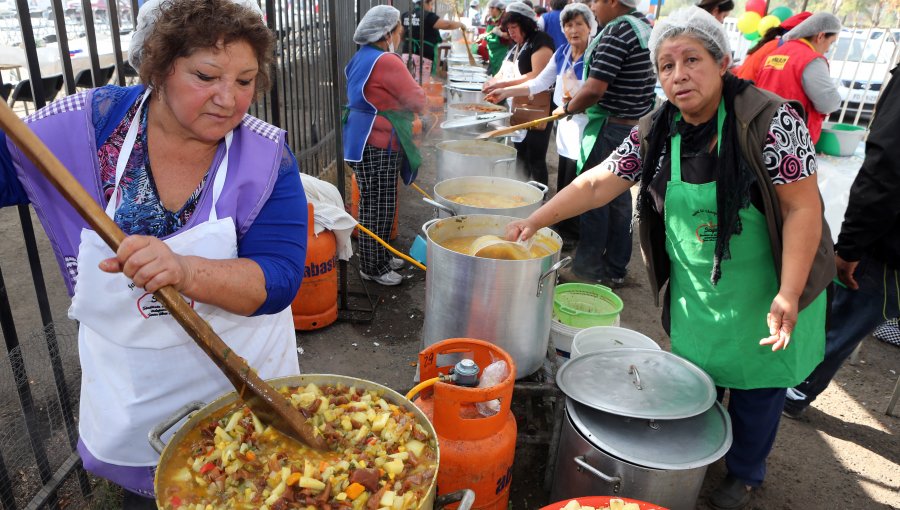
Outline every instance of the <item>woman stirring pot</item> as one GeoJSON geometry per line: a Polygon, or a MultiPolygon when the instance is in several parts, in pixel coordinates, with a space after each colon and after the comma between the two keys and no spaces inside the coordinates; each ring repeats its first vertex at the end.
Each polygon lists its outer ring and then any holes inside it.
{"type": "Polygon", "coordinates": [[[509,224],[507,239],[530,238],[538,229],[606,203],[640,182],[638,205],[641,245],[655,296],[667,281],[662,323],[670,332],[673,352],[697,364],[715,380],[721,398],[727,388],[734,441],[726,456],[727,478],[710,496],[710,506],[717,509],[740,509],[748,504],[753,490],[764,482],[767,456],[774,442],[787,388],[803,380],[824,357],[825,288],[834,275],[833,252],[817,186],[815,149],[795,103],[790,103],[728,73],[730,54],[723,27],[706,11],[695,7],[676,11],[654,26],[649,43],[650,53],[668,102],[644,118],[617,150],[598,166],[588,170],[527,219],[509,224]]]}
{"type": "Polygon", "coordinates": [[[259,92],[267,89],[274,40],[256,3],[245,0],[151,0],[141,7],[128,58],[146,85],[125,88],[106,86],[64,98],[30,116],[30,126],[128,236],[114,254],[40,174],[17,147],[0,134],[0,182],[7,205],[32,202],[49,236],[73,299],[69,316],[79,321],[79,350],[82,372],[78,449],[87,470],[127,488],[125,508],[153,508],[153,476],[159,456],[148,444],[147,432],[189,401],[207,401],[232,389],[230,382],[151,295],[166,284],[176,288],[210,326],[265,379],[300,373],[289,305],[302,280],[307,234],[307,209],[296,160],[286,145],[283,131],[246,114],[259,92]]]}
{"type": "MultiPolygon", "coordinates": [[[[552,58],[537,77],[519,85],[496,89],[487,96],[486,101],[497,102],[511,97],[532,95],[549,89],[554,86],[553,102],[558,105],[567,103],[577,92],[582,85],[584,56],[588,43],[597,31],[598,25],[592,11],[585,5],[578,2],[565,6],[560,15],[562,30],[568,42],[556,50],[552,58]]],[[[557,192],[572,182],[577,174],[577,165],[580,152],[582,135],[588,120],[586,114],[580,113],[557,121],[556,145],[559,156],[557,183],[557,192]]],[[[575,244],[579,237],[579,222],[576,218],[565,220],[555,227],[567,245],[575,244]]]]}

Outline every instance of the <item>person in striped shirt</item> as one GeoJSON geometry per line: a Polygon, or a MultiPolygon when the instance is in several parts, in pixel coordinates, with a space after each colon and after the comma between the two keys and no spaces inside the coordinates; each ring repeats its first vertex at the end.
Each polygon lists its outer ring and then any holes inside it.
{"type": "MultiPolygon", "coordinates": [[[[639,118],[651,110],[655,101],[654,89],[656,81],[647,44],[652,27],[646,17],[636,9],[636,0],[592,0],[591,9],[603,29],[590,43],[585,54],[584,85],[571,100],[557,109],[555,113],[574,114],[584,112],[589,120],[584,132],[577,168],[578,173],[595,166],[604,160],[627,136],[639,118]]],[[[631,230],[632,203],[629,194],[623,194],[607,205],[586,212],[580,216],[580,237],[572,269],[561,274],[563,280],[593,283],[599,282],[611,287],[623,286],[632,249],[631,230]]]]}

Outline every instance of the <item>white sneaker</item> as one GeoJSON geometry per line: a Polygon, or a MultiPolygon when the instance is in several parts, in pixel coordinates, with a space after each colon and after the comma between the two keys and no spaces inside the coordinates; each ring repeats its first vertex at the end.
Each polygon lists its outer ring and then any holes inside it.
{"type": "Polygon", "coordinates": [[[400,258],[392,257],[389,262],[390,268],[395,271],[399,270],[404,268],[406,264],[406,261],[400,258]]]}
{"type": "Polygon", "coordinates": [[[403,281],[403,277],[399,274],[393,271],[389,271],[388,273],[378,276],[374,276],[368,275],[360,271],[360,276],[365,280],[372,281],[385,286],[394,286],[398,285],[403,281]]]}

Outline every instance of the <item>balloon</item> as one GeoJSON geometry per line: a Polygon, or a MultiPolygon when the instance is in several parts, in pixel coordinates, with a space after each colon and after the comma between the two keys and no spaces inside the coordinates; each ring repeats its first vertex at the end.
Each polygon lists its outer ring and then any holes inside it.
{"type": "Polygon", "coordinates": [[[738,30],[743,34],[746,35],[758,32],[758,25],[762,17],[757,12],[747,11],[738,19],[737,26],[738,30]]]}
{"type": "Polygon", "coordinates": [[[770,29],[778,26],[781,24],[781,20],[777,16],[773,15],[767,15],[760,20],[758,24],[758,29],[757,33],[761,36],[764,36],[766,32],[770,29]]]}
{"type": "Polygon", "coordinates": [[[770,14],[778,17],[780,21],[784,21],[793,15],[793,13],[789,7],[785,6],[780,6],[773,9],[770,14]]]}
{"type": "Polygon", "coordinates": [[[761,37],[758,32],[753,32],[748,34],[744,34],[745,39],[746,39],[751,42],[759,40],[761,37]]]}
{"type": "Polygon", "coordinates": [[[747,0],[745,7],[745,12],[754,12],[760,15],[760,18],[766,14],[766,8],[767,4],[766,0],[747,0]]]}

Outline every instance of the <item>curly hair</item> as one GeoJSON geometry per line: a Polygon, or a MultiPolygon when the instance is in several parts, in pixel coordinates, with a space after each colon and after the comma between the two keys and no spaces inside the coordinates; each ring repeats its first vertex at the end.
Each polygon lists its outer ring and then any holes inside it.
{"type": "Polygon", "coordinates": [[[508,32],[507,27],[509,23],[517,24],[523,32],[525,40],[529,38],[538,30],[538,24],[532,19],[516,12],[505,11],[502,17],[500,23],[501,28],[504,32],[508,32]]]}
{"type": "Polygon", "coordinates": [[[142,82],[151,85],[157,85],[164,82],[177,59],[190,56],[198,50],[219,48],[220,43],[228,44],[241,41],[249,44],[255,53],[259,68],[256,78],[256,94],[269,88],[269,71],[273,58],[274,36],[258,13],[231,0],[166,0],[160,7],[160,13],[153,29],[144,42],[139,74],[142,82]]]}

